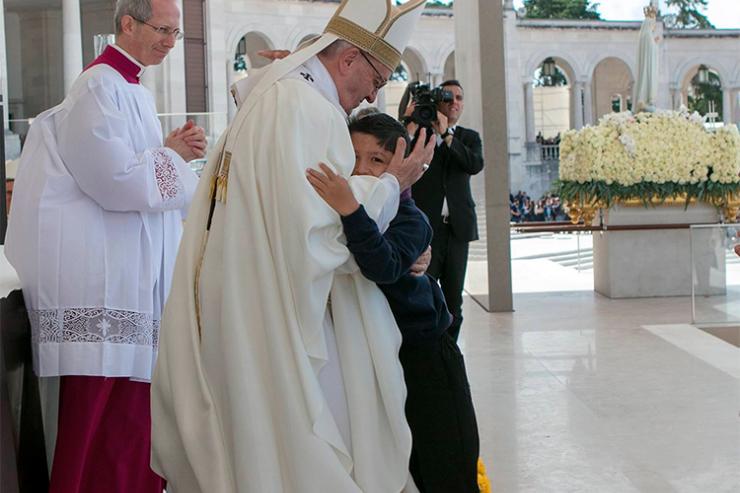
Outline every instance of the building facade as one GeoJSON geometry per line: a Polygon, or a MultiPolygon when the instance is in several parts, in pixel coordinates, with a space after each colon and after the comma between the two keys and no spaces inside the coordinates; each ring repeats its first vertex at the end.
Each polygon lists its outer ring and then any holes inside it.
{"type": "MultiPolygon", "coordinates": [[[[459,78],[467,90],[464,125],[479,129],[486,115],[480,105],[480,91],[506,91],[508,123],[511,190],[525,190],[534,198],[545,192],[558,173],[557,146],[543,144],[543,136],[550,143],[557,132],[594,123],[605,113],[629,107],[636,71],[639,22],[530,20],[522,18],[510,1],[505,1],[506,87],[477,88],[466,84],[466,74],[456,74],[456,62],[467,56],[464,33],[455,34],[455,25],[465,26],[461,19],[455,21],[453,9],[427,9],[403,57],[403,68],[376,104],[393,115],[406,79],[438,84],[448,78],[459,78]],[[558,87],[538,87],[538,78],[545,62],[554,65],[566,80],[558,87]]],[[[336,7],[336,2],[287,0],[181,0],[185,38],[162,65],[146,71],[143,82],[154,91],[165,128],[180,124],[189,113],[215,137],[223,130],[236,111],[227,90],[234,81],[266,63],[255,52],[269,48],[294,50],[306,38],[321,32],[336,7]]],[[[68,82],[94,57],[94,35],[111,33],[115,0],[0,0],[0,85],[5,103],[6,128],[22,136],[28,119],[62,100],[68,82]]],[[[714,113],[726,123],[740,122],[740,30],[666,30],[659,21],[657,31],[660,42],[659,108],[677,108],[687,102],[692,90],[692,81],[703,68],[718,77],[723,101],[714,113]]]]}

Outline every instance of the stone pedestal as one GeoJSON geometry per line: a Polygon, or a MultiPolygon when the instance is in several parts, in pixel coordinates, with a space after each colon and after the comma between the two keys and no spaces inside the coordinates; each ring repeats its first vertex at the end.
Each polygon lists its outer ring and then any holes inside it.
{"type": "Polygon", "coordinates": [[[593,239],[594,257],[594,287],[597,292],[610,298],[631,298],[677,296],[690,296],[692,292],[692,272],[695,272],[697,282],[696,295],[717,295],[725,293],[725,254],[723,232],[712,229],[702,230],[700,239],[696,237],[693,245],[695,262],[692,267],[691,229],[656,229],[621,231],[609,231],[609,226],[716,223],[719,219],[715,207],[700,202],[684,210],[684,205],[660,206],[652,208],[616,206],[605,212],[604,220],[608,230],[594,233],[593,239]]]}

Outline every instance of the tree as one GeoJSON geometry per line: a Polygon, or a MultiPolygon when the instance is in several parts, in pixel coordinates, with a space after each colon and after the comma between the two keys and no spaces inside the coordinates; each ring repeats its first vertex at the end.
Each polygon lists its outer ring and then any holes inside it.
{"type": "Polygon", "coordinates": [[[715,72],[709,69],[708,74],[708,80],[704,82],[701,81],[699,74],[693,77],[688,97],[688,109],[691,111],[696,111],[703,116],[708,114],[712,109],[717,115],[717,119],[722,122],[723,116],[723,97],[720,76],[715,72]]]}
{"type": "Polygon", "coordinates": [[[707,8],[708,0],[666,0],[667,7],[676,9],[677,13],[671,14],[664,16],[664,21],[669,27],[676,28],[711,29],[715,27],[702,12],[707,8]]]}
{"type": "Polygon", "coordinates": [[[592,4],[590,0],[524,0],[524,6],[526,11],[525,18],[550,19],[572,19],[599,20],[601,17],[598,11],[598,3],[592,4]]]}
{"type": "MultiPolygon", "coordinates": [[[[441,8],[445,8],[452,7],[453,0],[428,0],[425,7],[441,8]]],[[[396,5],[402,5],[407,0],[395,0],[396,5]]],[[[337,4],[339,0],[336,0],[337,4]]]]}
{"type": "Polygon", "coordinates": [[[549,76],[543,74],[542,66],[535,71],[534,82],[535,87],[556,87],[568,85],[568,81],[563,71],[556,67],[554,69],[554,73],[549,76]]]}

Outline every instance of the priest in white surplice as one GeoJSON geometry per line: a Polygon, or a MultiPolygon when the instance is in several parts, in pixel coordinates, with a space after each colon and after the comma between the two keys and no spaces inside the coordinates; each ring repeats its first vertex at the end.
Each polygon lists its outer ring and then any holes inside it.
{"type": "Polygon", "coordinates": [[[117,44],[108,47],[76,80],[64,102],[37,117],[29,130],[16,180],[5,252],[20,278],[32,325],[35,369],[40,377],[61,376],[58,433],[51,477],[50,492],[162,492],[163,482],[149,467],[150,429],[149,382],[157,352],[161,313],[169,288],[185,213],[197,185],[197,178],[185,162],[205,154],[205,132],[190,123],[169,135],[164,142],[152,95],[138,82],[145,66],[159,64],[180,37],[180,14],[176,0],[118,0],[116,12],[117,44]]]}
{"type": "MultiPolygon", "coordinates": [[[[414,490],[408,470],[411,441],[404,414],[405,390],[398,354],[401,337],[384,296],[375,285],[362,277],[344,244],[340,219],[310,187],[304,171],[319,162],[328,163],[344,176],[349,176],[356,160],[346,124],[347,114],[365,99],[371,102],[397,65],[425,1],[412,0],[399,7],[387,0],[344,0],[322,36],[289,57],[275,62],[234,90],[240,101],[239,113],[217,146],[218,155],[208,163],[199,187],[190,212],[176,266],[172,292],[164,313],[160,351],[152,387],[152,466],[165,478],[172,493],[395,493],[414,490]]],[[[400,191],[417,179],[433,153],[434,141],[426,149],[419,145],[406,161],[381,178],[355,177],[351,182],[356,195],[382,227],[395,216],[400,191]]]]}

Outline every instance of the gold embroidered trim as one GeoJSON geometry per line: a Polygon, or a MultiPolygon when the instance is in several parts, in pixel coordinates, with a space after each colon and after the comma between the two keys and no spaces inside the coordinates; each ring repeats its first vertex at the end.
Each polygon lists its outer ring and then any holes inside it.
{"type": "Polygon", "coordinates": [[[230,164],[232,158],[232,154],[226,150],[216,179],[215,192],[215,199],[225,204],[226,202],[228,187],[228,183],[230,164]]]}
{"type": "Polygon", "coordinates": [[[325,32],[332,33],[349,42],[361,49],[371,54],[387,67],[391,70],[395,70],[401,60],[401,53],[383,39],[372,33],[353,22],[341,17],[334,17],[327,26],[325,32]]]}

